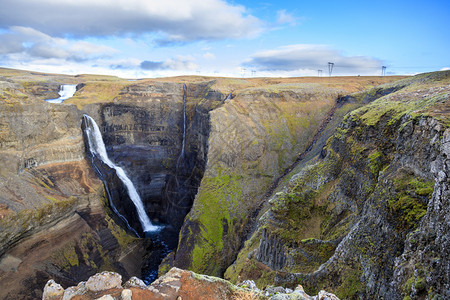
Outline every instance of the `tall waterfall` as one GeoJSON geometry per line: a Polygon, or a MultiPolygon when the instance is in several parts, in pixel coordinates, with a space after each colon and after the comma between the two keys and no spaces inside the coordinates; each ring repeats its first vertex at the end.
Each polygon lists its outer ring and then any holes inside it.
{"type": "Polygon", "coordinates": [[[186,105],[187,89],[186,84],[183,84],[184,93],[183,96],[183,134],[182,147],[181,156],[184,156],[185,149],[186,131],[186,105]]]}
{"type": "Polygon", "coordinates": [[[116,165],[109,159],[99,128],[94,119],[85,114],[84,116],[86,124],[86,128],[85,130],[88,140],[90,151],[92,155],[97,157],[111,168],[116,170],[116,174],[126,187],[129,196],[136,208],[142,228],[144,232],[152,232],[159,231],[162,227],[153,225],[146,213],[141,199],[134,185],[122,168],[116,165]]]}
{"type": "Polygon", "coordinates": [[[181,152],[179,158],[178,156],[177,165],[177,170],[178,168],[181,160],[184,156],[185,152],[186,132],[186,105],[187,89],[186,84],[183,84],[183,88],[184,92],[183,97],[183,128],[182,147],[181,152]]]}
{"type": "Polygon", "coordinates": [[[61,96],[59,98],[53,99],[48,99],[45,101],[52,103],[61,103],[65,100],[72,97],[76,91],[76,86],[78,85],[61,85],[60,87],[60,91],[57,93],[61,96]]]}

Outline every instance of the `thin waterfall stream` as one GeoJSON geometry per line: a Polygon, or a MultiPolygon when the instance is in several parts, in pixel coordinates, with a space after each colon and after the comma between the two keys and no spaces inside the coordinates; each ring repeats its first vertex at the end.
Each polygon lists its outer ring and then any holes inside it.
{"type": "Polygon", "coordinates": [[[177,170],[178,170],[180,162],[183,158],[185,154],[186,133],[186,105],[187,89],[186,84],[183,84],[183,126],[182,145],[180,154],[177,161],[177,170]]]}

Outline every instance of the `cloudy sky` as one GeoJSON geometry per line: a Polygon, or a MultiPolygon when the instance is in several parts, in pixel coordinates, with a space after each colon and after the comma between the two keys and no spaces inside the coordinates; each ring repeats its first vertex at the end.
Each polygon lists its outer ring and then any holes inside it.
{"type": "Polygon", "coordinates": [[[189,74],[200,75],[248,77],[257,76],[317,76],[321,69],[324,77],[329,75],[328,62],[334,62],[333,75],[381,75],[382,66],[386,66],[386,74],[412,74],[450,68],[450,36],[449,32],[450,0],[375,0],[371,1],[351,0],[295,0],[249,0],[5,0],[1,0],[0,21],[0,66],[38,71],[71,74],[97,73],[115,75],[128,78],[155,77],[189,74]]]}

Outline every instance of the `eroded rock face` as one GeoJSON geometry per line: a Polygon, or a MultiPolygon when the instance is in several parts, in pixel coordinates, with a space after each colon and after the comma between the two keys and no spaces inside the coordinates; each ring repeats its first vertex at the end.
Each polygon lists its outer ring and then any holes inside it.
{"type": "MultiPolygon", "coordinates": [[[[294,171],[289,181],[269,200],[266,213],[260,218],[256,231],[246,243],[237,260],[227,271],[226,277],[234,280],[253,279],[261,286],[272,280],[284,284],[302,284],[307,292],[328,289],[344,299],[352,297],[398,299],[405,297],[418,298],[449,297],[448,258],[448,215],[448,155],[447,151],[448,117],[449,71],[435,74],[426,74],[400,83],[401,87],[409,86],[406,90],[386,88],[393,94],[380,93],[380,98],[346,116],[333,135],[324,146],[322,153],[323,159],[312,160],[308,165],[294,171]],[[284,263],[274,263],[266,258],[284,257],[284,263]]],[[[354,95],[354,99],[367,99],[370,92],[354,95]]]]}

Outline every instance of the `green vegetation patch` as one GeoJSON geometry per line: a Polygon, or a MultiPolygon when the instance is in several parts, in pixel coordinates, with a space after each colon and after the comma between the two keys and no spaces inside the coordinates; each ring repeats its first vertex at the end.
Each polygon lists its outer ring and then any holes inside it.
{"type": "Polygon", "coordinates": [[[388,207],[390,212],[398,224],[400,229],[408,231],[417,228],[419,220],[426,214],[428,201],[434,190],[434,181],[416,177],[411,174],[406,174],[402,173],[402,175],[394,180],[394,184],[395,194],[388,201],[388,207]]]}
{"type": "Polygon", "coordinates": [[[67,244],[63,247],[55,252],[52,256],[54,262],[60,267],[67,271],[68,270],[73,267],[79,266],[79,259],[75,249],[75,242],[72,241],[67,244]]]}
{"type": "Polygon", "coordinates": [[[299,272],[304,273],[308,273],[317,270],[319,266],[326,262],[334,253],[336,248],[335,244],[330,242],[326,242],[312,238],[302,240],[297,246],[292,255],[291,253],[295,266],[288,271],[297,273],[299,272]]]}
{"type": "Polygon", "coordinates": [[[246,216],[245,208],[242,207],[242,188],[241,184],[244,184],[242,176],[231,173],[219,168],[217,176],[213,177],[204,177],[196,199],[196,205],[191,213],[193,218],[197,217],[197,221],[201,224],[201,234],[202,238],[196,241],[203,241],[195,244],[192,254],[192,268],[197,271],[202,271],[211,266],[214,265],[212,253],[220,253],[223,248],[223,235],[228,234],[233,235],[233,223],[237,220],[241,221],[246,216]],[[224,227],[228,229],[228,232],[224,232],[224,227]]]}
{"type": "Polygon", "coordinates": [[[329,149],[329,158],[305,169],[302,173],[297,176],[292,178],[286,191],[277,193],[270,201],[271,209],[277,222],[272,225],[273,221],[268,224],[270,231],[280,237],[284,242],[291,243],[298,243],[307,238],[319,238],[323,237],[324,224],[327,220],[331,207],[327,200],[329,195],[334,189],[334,178],[338,175],[340,160],[336,153],[331,149],[329,149]]]}
{"type": "Polygon", "coordinates": [[[406,91],[401,91],[382,97],[367,105],[351,113],[353,116],[357,116],[368,126],[374,125],[384,118],[388,120],[388,125],[395,125],[404,115],[408,115],[412,118],[416,118],[425,115],[432,115],[435,107],[437,108],[447,101],[449,96],[448,91],[446,92],[432,87],[422,90],[416,90],[411,87],[406,91]]]}
{"type": "Polygon", "coordinates": [[[129,245],[137,240],[137,238],[127,233],[122,227],[115,223],[113,219],[107,214],[106,213],[105,219],[111,232],[118,242],[122,249],[124,249],[129,245]]]}

